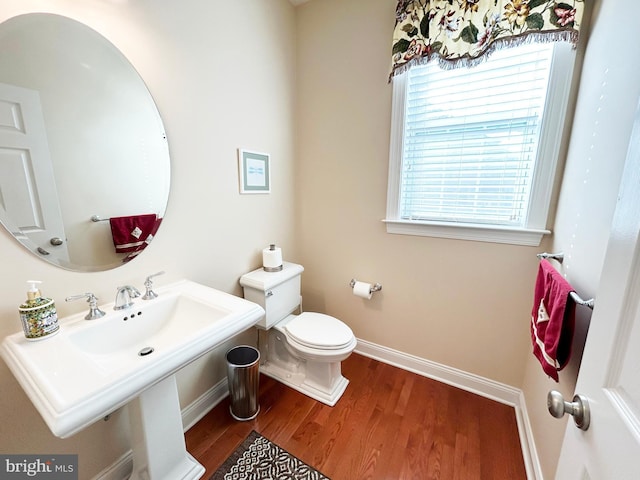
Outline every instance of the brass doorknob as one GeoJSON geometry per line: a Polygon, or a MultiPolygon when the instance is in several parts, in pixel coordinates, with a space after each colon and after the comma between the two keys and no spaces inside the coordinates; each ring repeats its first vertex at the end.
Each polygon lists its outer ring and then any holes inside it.
{"type": "Polygon", "coordinates": [[[582,395],[575,395],[572,402],[565,401],[561,393],[557,391],[553,390],[548,393],[547,402],[548,409],[551,415],[557,418],[561,418],[567,413],[573,416],[574,422],[579,429],[586,430],[589,428],[590,420],[590,410],[588,401],[586,397],[582,395]]]}

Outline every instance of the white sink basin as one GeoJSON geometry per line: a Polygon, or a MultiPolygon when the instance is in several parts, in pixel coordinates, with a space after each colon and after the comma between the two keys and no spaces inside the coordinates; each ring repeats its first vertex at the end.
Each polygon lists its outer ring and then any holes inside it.
{"type": "Polygon", "coordinates": [[[61,330],[54,336],[35,342],[27,341],[22,332],[6,337],[1,348],[3,358],[54,434],[62,438],[68,437],[137,397],[149,387],[172,375],[178,370],[232,337],[256,324],[265,313],[261,307],[244,299],[189,281],[182,281],[157,290],[159,297],[151,301],[136,300],[134,306],[127,310],[113,311],[113,303],[101,307],[108,315],[96,320],[84,321],[85,312],[60,320],[61,330]],[[138,355],[144,349],[152,352],[145,355],[138,355]]]}
{"type": "Polygon", "coordinates": [[[139,302],[130,309],[122,311],[113,311],[106,317],[96,322],[87,322],[69,334],[69,338],[72,344],[98,361],[104,360],[103,355],[108,355],[111,360],[119,359],[128,360],[139,351],[140,347],[151,346],[155,349],[162,350],[200,335],[201,331],[210,327],[232,312],[222,306],[206,303],[199,299],[175,292],[171,292],[155,299],[147,304],[139,302]]]}

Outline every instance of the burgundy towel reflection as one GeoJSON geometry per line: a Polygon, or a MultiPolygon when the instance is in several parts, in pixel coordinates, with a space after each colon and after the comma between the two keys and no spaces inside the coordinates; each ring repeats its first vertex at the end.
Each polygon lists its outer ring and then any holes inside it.
{"type": "Polygon", "coordinates": [[[139,215],[110,218],[110,223],[114,246],[117,253],[129,253],[138,251],[144,248],[148,244],[155,234],[158,228],[160,221],[155,213],[139,215]]]}

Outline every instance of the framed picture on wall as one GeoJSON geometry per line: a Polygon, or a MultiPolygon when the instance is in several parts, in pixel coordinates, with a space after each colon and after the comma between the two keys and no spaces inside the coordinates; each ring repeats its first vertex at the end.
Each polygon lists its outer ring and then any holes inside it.
{"type": "Polygon", "coordinates": [[[238,149],[240,192],[241,194],[262,193],[270,193],[270,155],[268,154],[250,151],[242,149],[238,149]]]}

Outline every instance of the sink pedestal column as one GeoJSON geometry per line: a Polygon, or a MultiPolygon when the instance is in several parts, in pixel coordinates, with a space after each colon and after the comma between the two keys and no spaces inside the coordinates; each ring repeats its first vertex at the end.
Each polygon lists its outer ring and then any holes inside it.
{"type": "Polygon", "coordinates": [[[200,479],[206,469],[192,457],[186,450],[181,413],[175,376],[173,375],[142,392],[139,396],[128,404],[132,436],[133,470],[130,480],[190,480],[200,479]]]}

